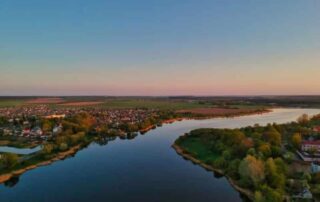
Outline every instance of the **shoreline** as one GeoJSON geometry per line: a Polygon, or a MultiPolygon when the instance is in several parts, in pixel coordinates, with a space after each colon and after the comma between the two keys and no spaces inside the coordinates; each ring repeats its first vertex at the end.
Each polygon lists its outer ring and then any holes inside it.
{"type": "Polygon", "coordinates": [[[235,190],[249,198],[249,199],[253,201],[254,199],[254,193],[250,190],[243,188],[238,185],[235,180],[232,179],[232,178],[225,174],[223,170],[219,169],[216,168],[210,165],[208,165],[192,156],[192,155],[185,153],[185,150],[184,150],[179,146],[177,144],[173,144],[172,147],[176,152],[177,154],[190,161],[197,165],[199,165],[205,169],[210,171],[215,172],[219,174],[224,176],[228,181],[229,183],[235,190]]]}
{"type": "MultiPolygon", "coordinates": [[[[57,161],[65,159],[67,157],[77,153],[81,148],[81,145],[77,145],[64,152],[60,152],[54,157],[52,159],[43,161],[17,170],[10,171],[9,173],[1,174],[0,175],[0,184],[1,184],[9,180],[13,177],[18,176],[30,170],[43,166],[49,165],[57,161]]],[[[258,111],[254,111],[249,113],[241,114],[227,115],[229,116],[223,115],[214,116],[202,117],[182,117],[164,120],[161,121],[161,124],[171,124],[177,121],[190,120],[201,120],[219,118],[231,118],[244,116],[255,115],[260,115],[266,113],[272,112],[272,109],[263,109],[265,110],[258,111]]],[[[149,131],[158,127],[155,123],[151,125],[138,131],[138,132],[143,133],[145,133],[149,131]]],[[[207,169],[212,170],[213,168],[208,167],[207,168],[205,164],[201,166],[207,169]]],[[[213,170],[219,173],[218,169],[213,170]]],[[[120,137],[120,135],[117,136],[120,137]]],[[[200,161],[199,164],[201,163],[200,161]]]]}
{"type": "MultiPolygon", "coordinates": [[[[256,115],[261,115],[263,114],[272,112],[273,111],[272,109],[274,108],[270,108],[268,109],[264,109],[260,111],[254,111],[250,112],[242,113],[231,115],[217,115],[198,117],[197,116],[191,117],[181,117],[169,119],[163,120],[159,123],[164,124],[171,124],[177,121],[192,120],[203,120],[219,118],[233,118],[245,116],[256,115]]],[[[145,133],[159,126],[156,125],[158,124],[153,124],[149,126],[138,131],[139,132],[145,133]]]]}
{"type": "Polygon", "coordinates": [[[65,159],[65,158],[77,153],[81,148],[81,145],[76,145],[78,146],[75,146],[66,151],[58,153],[57,154],[55,157],[49,160],[44,161],[37,163],[36,164],[27,166],[27,167],[12,171],[8,172],[10,173],[2,174],[0,176],[0,184],[1,184],[9,180],[13,177],[19,176],[24,173],[30,170],[40,167],[49,165],[57,161],[59,161],[65,159]]]}

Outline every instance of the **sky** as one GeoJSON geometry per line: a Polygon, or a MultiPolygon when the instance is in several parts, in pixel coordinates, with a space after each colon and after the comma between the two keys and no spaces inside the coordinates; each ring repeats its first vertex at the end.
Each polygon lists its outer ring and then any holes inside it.
{"type": "Polygon", "coordinates": [[[301,95],[320,94],[320,0],[314,0],[103,0],[30,0],[26,1],[16,0],[0,0],[0,95],[147,95],[152,96],[183,95],[301,95]]]}

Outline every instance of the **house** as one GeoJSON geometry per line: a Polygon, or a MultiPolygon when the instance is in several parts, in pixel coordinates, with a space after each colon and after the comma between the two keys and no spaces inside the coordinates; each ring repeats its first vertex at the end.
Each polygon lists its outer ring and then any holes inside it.
{"type": "Polygon", "coordinates": [[[313,132],[319,133],[320,131],[320,126],[316,126],[313,128],[313,132]]]}
{"type": "Polygon", "coordinates": [[[39,127],[34,127],[31,131],[31,133],[29,134],[36,136],[41,136],[43,133],[42,129],[39,127]]]}
{"type": "Polygon", "coordinates": [[[29,125],[29,121],[25,121],[24,120],[23,125],[29,125]]]}
{"type": "Polygon", "coordinates": [[[8,135],[13,135],[13,131],[10,129],[5,128],[4,130],[3,128],[3,133],[5,136],[8,135]]]}
{"type": "Polygon", "coordinates": [[[320,140],[316,140],[312,141],[303,141],[301,146],[301,150],[305,152],[312,150],[315,150],[316,152],[320,152],[320,140]]]}
{"type": "Polygon", "coordinates": [[[59,125],[54,127],[52,132],[54,133],[52,134],[57,134],[62,132],[62,124],[59,125]]]}
{"type": "Polygon", "coordinates": [[[55,115],[51,115],[45,116],[46,119],[50,119],[59,118],[65,118],[65,114],[59,114],[61,115],[53,114],[55,115]]]}
{"type": "Polygon", "coordinates": [[[24,128],[26,129],[23,129],[22,133],[24,136],[28,136],[30,133],[32,131],[28,128],[24,128]]]}
{"type": "Polygon", "coordinates": [[[302,193],[303,198],[306,199],[312,199],[313,197],[313,196],[309,189],[305,188],[302,193]]]}
{"type": "Polygon", "coordinates": [[[301,145],[301,149],[300,151],[296,151],[299,156],[305,161],[310,162],[320,162],[320,140],[304,140],[301,145]]]}
{"type": "MultiPolygon", "coordinates": [[[[313,196],[308,187],[310,186],[305,182],[302,180],[293,180],[292,183],[291,188],[291,192],[294,194],[290,197],[293,199],[311,199],[313,198],[313,196]]],[[[295,201],[297,201],[296,200],[292,200],[295,201]]],[[[301,200],[298,200],[299,201],[301,200]]]]}

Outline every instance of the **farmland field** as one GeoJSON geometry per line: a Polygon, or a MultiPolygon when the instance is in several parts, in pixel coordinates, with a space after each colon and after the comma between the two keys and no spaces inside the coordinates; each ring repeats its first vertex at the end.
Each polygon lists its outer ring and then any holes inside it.
{"type": "Polygon", "coordinates": [[[103,103],[102,106],[106,108],[120,108],[118,109],[125,108],[146,108],[151,109],[170,110],[191,109],[198,108],[212,107],[214,105],[208,104],[200,104],[197,102],[177,101],[162,100],[142,99],[130,99],[126,100],[110,100],[103,103]]]}
{"type": "Polygon", "coordinates": [[[77,97],[55,98],[45,97],[47,98],[26,98],[8,99],[0,98],[0,108],[7,107],[13,107],[21,105],[26,105],[45,104],[51,107],[100,107],[106,109],[112,109],[145,108],[149,109],[170,110],[178,110],[187,109],[204,108],[213,107],[214,105],[210,103],[201,103],[197,101],[178,100],[174,100],[158,98],[107,98],[101,97],[97,98],[93,97],[77,97]]]}
{"type": "Polygon", "coordinates": [[[22,104],[26,101],[22,100],[1,100],[0,98],[0,108],[9,107],[14,107],[22,104]]]}
{"type": "Polygon", "coordinates": [[[249,109],[241,108],[203,108],[189,109],[179,110],[176,112],[181,113],[187,113],[204,115],[211,116],[209,115],[220,116],[225,116],[237,114],[249,113],[257,111],[259,109],[264,109],[262,108],[257,108],[259,107],[253,108],[253,107],[249,109]]]}

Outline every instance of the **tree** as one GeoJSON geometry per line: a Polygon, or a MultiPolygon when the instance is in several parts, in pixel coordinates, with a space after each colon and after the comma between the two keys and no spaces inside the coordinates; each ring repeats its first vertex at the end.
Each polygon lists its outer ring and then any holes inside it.
{"type": "Polygon", "coordinates": [[[52,144],[44,144],[41,152],[44,154],[50,154],[54,148],[52,144]]]}
{"type": "Polygon", "coordinates": [[[265,200],[261,192],[260,191],[256,191],[254,195],[254,201],[257,202],[264,202],[265,200]]]}
{"type": "Polygon", "coordinates": [[[292,144],[296,149],[300,149],[302,140],[301,134],[300,133],[296,133],[292,136],[291,140],[292,144]]]}
{"type": "Polygon", "coordinates": [[[269,202],[281,202],[283,201],[282,194],[278,192],[275,190],[274,190],[266,185],[263,185],[261,188],[261,192],[262,192],[264,197],[264,201],[269,202]]]}
{"type": "Polygon", "coordinates": [[[309,121],[310,120],[308,115],[306,114],[304,114],[300,116],[297,120],[298,123],[302,125],[306,125],[309,121]]]}
{"type": "Polygon", "coordinates": [[[220,168],[224,168],[228,166],[228,162],[222,157],[217,157],[219,158],[215,159],[213,163],[214,167],[220,168]]]}
{"type": "Polygon", "coordinates": [[[11,168],[15,166],[18,162],[19,157],[18,156],[18,155],[11,153],[5,153],[7,154],[2,154],[2,157],[0,161],[0,165],[5,168],[11,168]]]}
{"type": "Polygon", "coordinates": [[[310,174],[311,173],[304,172],[302,178],[302,179],[308,181],[306,182],[310,182],[312,178],[310,174]]]}
{"type": "Polygon", "coordinates": [[[86,112],[82,112],[78,114],[73,118],[73,121],[80,126],[83,130],[87,131],[92,127],[93,127],[94,124],[96,124],[96,119],[88,113],[86,112]]]}
{"type": "Polygon", "coordinates": [[[250,148],[247,152],[247,155],[256,156],[256,150],[254,148],[250,148]]]}
{"type": "Polygon", "coordinates": [[[130,132],[135,132],[139,130],[138,125],[134,124],[128,124],[127,127],[127,131],[130,132]]]}
{"type": "Polygon", "coordinates": [[[59,150],[62,151],[64,151],[68,149],[68,147],[67,143],[61,143],[59,146],[59,150]]]}
{"type": "Polygon", "coordinates": [[[239,173],[241,177],[241,178],[248,182],[250,182],[250,185],[252,185],[256,186],[263,181],[265,177],[264,170],[264,165],[263,161],[260,160],[255,158],[254,156],[248,155],[245,159],[241,161],[239,168],[239,173]]]}
{"type": "Polygon", "coordinates": [[[263,136],[264,140],[268,142],[272,145],[280,146],[281,142],[281,135],[273,126],[269,126],[266,132],[264,132],[263,136]]]}
{"type": "Polygon", "coordinates": [[[224,152],[223,150],[222,157],[226,160],[231,160],[232,156],[232,154],[230,150],[225,150],[224,152]]]}
{"type": "Polygon", "coordinates": [[[270,144],[266,143],[265,143],[261,145],[260,145],[258,149],[258,151],[262,153],[265,158],[266,156],[266,158],[271,156],[271,149],[270,144]]]}
{"type": "Polygon", "coordinates": [[[232,160],[228,165],[228,168],[226,170],[227,175],[233,178],[234,179],[239,179],[240,175],[239,177],[238,169],[241,162],[241,160],[239,159],[234,159],[236,160],[232,160]]]}
{"type": "Polygon", "coordinates": [[[271,146],[271,151],[273,159],[274,158],[281,156],[282,152],[281,154],[281,147],[279,146],[271,146]]]}
{"type": "Polygon", "coordinates": [[[281,159],[283,158],[277,158],[275,159],[274,160],[274,161],[277,167],[277,171],[283,173],[285,175],[286,175],[288,171],[288,167],[286,163],[281,159]]]}
{"type": "Polygon", "coordinates": [[[266,179],[270,187],[277,189],[278,188],[283,189],[285,185],[285,177],[283,173],[282,173],[280,169],[278,169],[276,164],[273,159],[274,158],[270,158],[266,161],[265,166],[265,171],[266,179]]]}
{"type": "Polygon", "coordinates": [[[47,119],[44,119],[42,123],[42,130],[46,132],[50,132],[53,128],[53,122],[47,119]]]}

